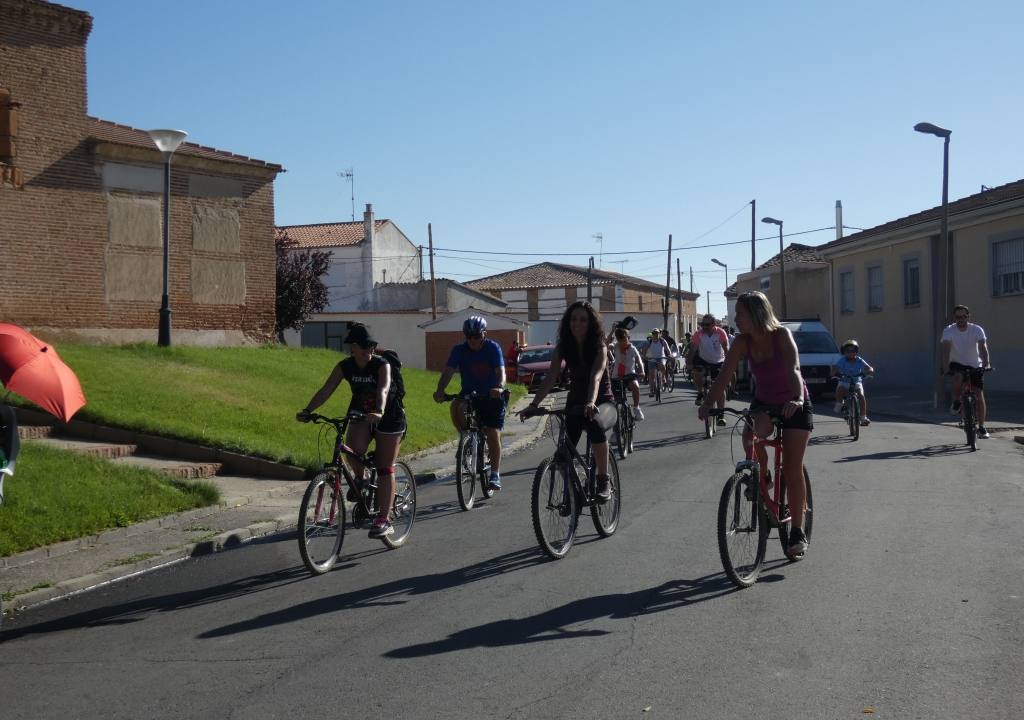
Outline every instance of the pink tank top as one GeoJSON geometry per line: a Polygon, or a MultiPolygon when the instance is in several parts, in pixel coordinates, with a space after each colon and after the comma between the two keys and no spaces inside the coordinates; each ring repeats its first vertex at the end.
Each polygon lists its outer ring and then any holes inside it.
{"type": "MultiPolygon", "coordinates": [[[[752,344],[748,335],[747,342],[747,350],[749,367],[756,380],[755,400],[766,405],[779,406],[795,399],[789,383],[792,367],[787,366],[781,354],[779,336],[785,330],[780,329],[772,332],[772,356],[760,362],[755,360],[751,351],[752,344]]],[[[804,384],[803,391],[804,398],[808,397],[808,392],[804,384]]]]}

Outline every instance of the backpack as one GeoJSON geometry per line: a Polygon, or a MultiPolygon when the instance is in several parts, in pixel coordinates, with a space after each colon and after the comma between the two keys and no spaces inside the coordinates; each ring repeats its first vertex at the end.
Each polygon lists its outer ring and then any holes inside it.
{"type": "Polygon", "coordinates": [[[400,406],[404,408],[403,401],[405,393],[404,381],[401,372],[402,363],[395,351],[391,350],[378,350],[377,354],[383,358],[390,366],[391,382],[391,387],[388,394],[393,394],[400,406]]]}

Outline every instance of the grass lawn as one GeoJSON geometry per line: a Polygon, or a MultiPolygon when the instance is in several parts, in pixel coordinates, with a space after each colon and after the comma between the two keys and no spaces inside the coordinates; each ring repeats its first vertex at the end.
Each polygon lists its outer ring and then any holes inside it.
{"type": "MultiPolygon", "coordinates": [[[[335,351],[275,346],[210,348],[185,347],[161,348],[151,344],[112,346],[63,344],[57,348],[62,358],[78,375],[88,402],[75,418],[182,439],[313,468],[323,463],[317,447],[318,428],[294,421],[295,412],[302,409],[342,356],[335,351]]],[[[403,455],[455,438],[446,404],[436,404],[431,397],[437,382],[438,373],[402,367],[407,394],[404,401],[410,429],[401,449],[403,455]]],[[[326,415],[342,415],[346,410],[351,395],[345,382],[318,411],[326,415]]],[[[525,394],[522,386],[512,386],[513,401],[525,394]]],[[[453,393],[458,385],[457,377],[448,388],[453,393]]],[[[322,451],[329,455],[331,446],[324,442],[322,451]]]]}
{"type": "Polygon", "coordinates": [[[5,479],[5,503],[0,508],[0,557],[41,546],[93,534],[104,530],[211,504],[218,500],[217,490],[206,482],[173,480],[147,470],[118,465],[70,452],[46,447],[32,442],[23,442],[15,477],[5,479]]]}

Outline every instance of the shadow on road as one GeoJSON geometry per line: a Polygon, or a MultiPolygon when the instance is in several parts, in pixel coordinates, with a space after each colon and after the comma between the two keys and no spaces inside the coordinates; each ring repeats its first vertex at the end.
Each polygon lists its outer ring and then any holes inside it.
{"type": "Polygon", "coordinates": [[[814,436],[810,438],[809,443],[811,445],[819,445],[842,444],[853,442],[853,438],[848,435],[824,435],[820,436],[814,436]]]}
{"type": "Polygon", "coordinates": [[[670,437],[652,440],[638,440],[634,442],[635,451],[658,449],[682,444],[686,444],[700,441],[705,438],[704,432],[682,435],[678,435],[670,437]]]}
{"type": "Polygon", "coordinates": [[[923,459],[935,457],[948,457],[972,453],[968,446],[961,444],[944,444],[909,450],[897,450],[850,456],[836,459],[834,463],[842,463],[855,462],[861,460],[877,460],[910,459],[914,458],[923,459]]]}
{"type": "Polygon", "coordinates": [[[609,630],[577,628],[571,626],[605,618],[622,620],[674,609],[711,599],[737,590],[723,574],[719,573],[692,580],[679,580],[667,582],[655,588],[626,593],[609,594],[583,598],[525,618],[501,620],[458,631],[441,640],[398,648],[383,654],[388,658],[413,658],[481,647],[498,647],[545,641],[609,635],[609,630]]]}

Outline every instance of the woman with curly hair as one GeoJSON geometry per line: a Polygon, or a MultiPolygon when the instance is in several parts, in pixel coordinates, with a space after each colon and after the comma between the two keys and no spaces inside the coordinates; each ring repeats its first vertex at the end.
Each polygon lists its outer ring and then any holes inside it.
{"type": "MultiPolygon", "coordinates": [[[[599,502],[607,502],[612,495],[608,473],[608,447],[607,432],[618,420],[607,368],[607,351],[601,316],[588,301],[577,301],[568,307],[560,321],[558,339],[552,358],[551,368],[559,368],[564,360],[571,380],[565,407],[570,411],[566,418],[566,431],[571,442],[576,445],[585,429],[592,446],[596,471],[596,495],[599,502]],[[572,412],[582,406],[582,413],[572,412]]],[[[524,417],[529,416],[558,381],[559,372],[553,371],[548,373],[529,407],[520,414],[524,417]]]]}

